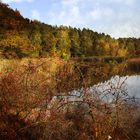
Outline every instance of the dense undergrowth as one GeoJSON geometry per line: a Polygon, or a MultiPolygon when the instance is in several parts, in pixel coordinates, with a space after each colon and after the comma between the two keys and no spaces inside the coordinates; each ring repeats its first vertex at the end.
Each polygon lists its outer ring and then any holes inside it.
{"type": "Polygon", "coordinates": [[[106,85],[102,92],[99,89],[103,87],[97,87],[93,89],[88,88],[87,81],[88,74],[84,73],[80,68],[71,61],[64,61],[57,58],[53,59],[48,59],[32,60],[16,61],[11,63],[7,66],[4,67],[0,75],[0,139],[3,140],[70,140],[106,140],[110,139],[115,140],[139,140],[139,133],[140,129],[139,124],[139,103],[137,99],[128,95],[125,85],[125,79],[122,81],[117,79],[115,85],[111,82],[106,85]],[[75,93],[74,89],[78,89],[75,93]]]}

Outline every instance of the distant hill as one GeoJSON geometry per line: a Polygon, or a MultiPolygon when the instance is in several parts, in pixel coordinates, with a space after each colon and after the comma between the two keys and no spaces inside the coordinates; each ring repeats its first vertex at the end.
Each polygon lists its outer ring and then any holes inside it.
{"type": "Polygon", "coordinates": [[[4,58],[11,58],[34,57],[40,57],[55,56],[59,56],[65,59],[72,57],[83,57],[100,56],[105,57],[103,56],[124,57],[129,57],[140,56],[140,39],[132,38],[124,38],[116,39],[112,38],[108,35],[103,34],[105,33],[100,34],[91,30],[87,29],[78,29],[70,27],[60,26],[60,27],[48,25],[35,20],[33,21],[23,17],[18,10],[14,10],[10,8],[7,4],[0,3],[0,56],[4,58]]]}

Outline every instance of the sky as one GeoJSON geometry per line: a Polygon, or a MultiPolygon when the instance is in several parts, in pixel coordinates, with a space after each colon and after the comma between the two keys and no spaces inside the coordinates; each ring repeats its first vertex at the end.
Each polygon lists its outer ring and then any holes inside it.
{"type": "Polygon", "coordinates": [[[124,37],[135,37],[139,38],[140,36],[140,0],[2,0],[2,2],[9,4],[10,7],[14,9],[18,9],[22,15],[26,18],[35,19],[48,24],[55,25],[63,25],[75,27],[80,28],[88,28],[98,32],[108,34],[115,38],[124,37]]]}

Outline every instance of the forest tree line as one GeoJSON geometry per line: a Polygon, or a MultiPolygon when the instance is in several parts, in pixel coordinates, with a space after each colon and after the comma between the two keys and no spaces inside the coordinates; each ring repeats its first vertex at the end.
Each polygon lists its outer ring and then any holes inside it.
{"type": "Polygon", "coordinates": [[[60,27],[48,25],[40,22],[36,20],[33,21],[23,17],[17,9],[15,10],[11,9],[7,4],[0,3],[0,53],[1,57],[8,58],[36,57],[58,56],[65,59],[73,57],[85,57],[100,56],[105,57],[109,56],[114,57],[134,57],[140,55],[140,39],[132,38],[122,38],[116,39],[102,33],[98,33],[91,30],[83,28],[84,29],[71,28],[73,27],[60,26],[60,27]]]}

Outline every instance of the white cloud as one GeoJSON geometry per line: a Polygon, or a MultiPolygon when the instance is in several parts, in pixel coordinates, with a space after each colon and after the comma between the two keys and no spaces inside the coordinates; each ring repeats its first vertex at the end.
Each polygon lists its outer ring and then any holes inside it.
{"type": "Polygon", "coordinates": [[[82,2],[83,1],[85,0],[63,0],[61,1],[62,5],[68,6],[67,5],[69,6],[72,5],[77,5],[77,4],[82,2]]]}
{"type": "Polygon", "coordinates": [[[89,17],[90,15],[91,19],[96,20],[100,20],[106,18],[111,18],[109,17],[113,16],[113,10],[110,8],[94,8],[93,10],[89,12],[89,17]]]}
{"type": "Polygon", "coordinates": [[[31,14],[32,19],[36,20],[40,20],[40,14],[38,10],[33,10],[32,9],[31,14]]]}
{"type": "Polygon", "coordinates": [[[132,22],[132,23],[127,22],[125,23],[117,23],[109,27],[108,26],[104,27],[101,28],[103,32],[108,32],[108,34],[109,34],[113,37],[117,38],[122,37],[138,37],[136,38],[140,37],[140,25],[138,25],[132,22]]]}
{"type": "Polygon", "coordinates": [[[52,24],[56,24],[57,21],[57,25],[65,25],[69,26],[69,25],[73,26],[77,25],[84,24],[84,22],[83,18],[82,18],[78,7],[76,6],[71,7],[70,9],[64,10],[64,9],[60,12],[59,13],[51,12],[50,14],[50,18],[49,22],[52,24]]]}
{"type": "MultiPolygon", "coordinates": [[[[120,4],[125,5],[123,4],[128,5],[132,5],[133,4],[138,0],[105,0],[107,1],[103,0],[98,0],[98,2],[104,3],[108,4],[106,3],[110,4],[108,3],[114,3],[118,4],[116,3],[120,4]]],[[[94,1],[95,0],[93,0],[93,1],[94,1]]]]}
{"type": "Polygon", "coordinates": [[[119,3],[126,4],[130,5],[134,3],[136,0],[108,0],[110,1],[119,3]]]}
{"type": "Polygon", "coordinates": [[[82,18],[82,14],[80,10],[81,3],[85,0],[61,0],[61,10],[59,11],[56,10],[55,12],[55,10],[50,12],[49,15],[50,19],[49,17],[49,22],[50,24],[65,25],[67,26],[72,25],[70,26],[83,25],[85,23],[84,20],[83,16],[82,18]]]}
{"type": "Polygon", "coordinates": [[[106,8],[98,6],[97,0],[65,0],[61,0],[61,9],[59,11],[55,10],[50,12],[49,21],[50,24],[65,25],[69,25],[79,27],[88,27],[88,24],[90,24],[96,21],[106,18],[111,18],[109,17],[113,16],[113,10],[111,8],[105,7],[106,8]],[[89,4],[89,9],[88,7],[89,4]]]}
{"type": "Polygon", "coordinates": [[[33,2],[35,0],[2,0],[2,2],[7,3],[18,2],[16,3],[23,2],[33,2]]]}

